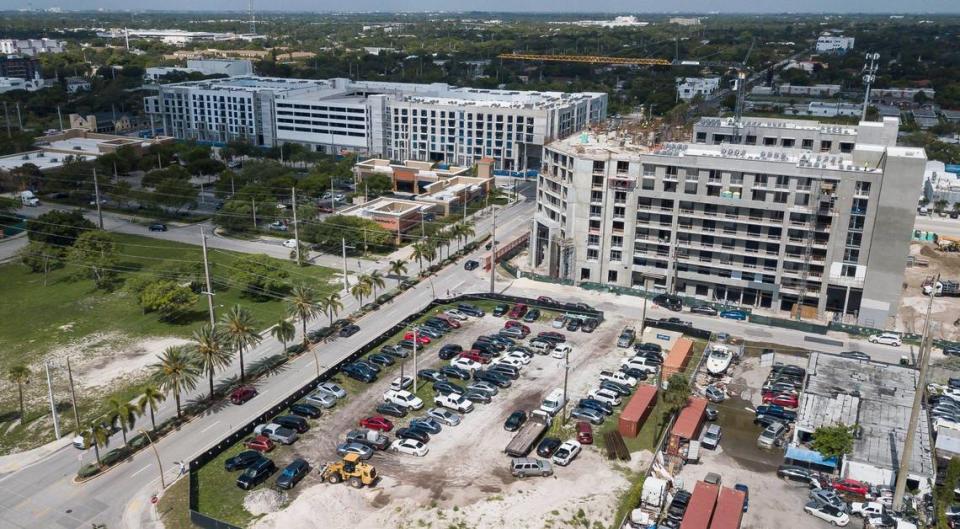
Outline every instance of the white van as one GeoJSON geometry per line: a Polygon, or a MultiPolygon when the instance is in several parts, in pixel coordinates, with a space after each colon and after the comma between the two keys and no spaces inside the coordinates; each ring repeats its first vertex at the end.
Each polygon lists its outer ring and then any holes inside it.
{"type": "Polygon", "coordinates": [[[548,396],[544,398],[539,409],[552,416],[556,415],[563,407],[565,403],[563,389],[557,388],[552,390],[548,396]]]}

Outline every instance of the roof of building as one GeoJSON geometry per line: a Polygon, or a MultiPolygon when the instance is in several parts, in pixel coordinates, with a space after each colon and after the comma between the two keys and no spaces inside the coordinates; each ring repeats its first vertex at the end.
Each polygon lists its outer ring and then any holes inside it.
{"type": "Polygon", "coordinates": [[[860,399],[856,396],[847,394],[823,395],[807,392],[801,396],[796,426],[798,430],[812,432],[822,426],[850,425],[856,423],[860,399]]]}
{"type": "MultiPolygon", "coordinates": [[[[914,369],[892,364],[859,361],[855,359],[813,352],[810,356],[807,369],[808,376],[804,393],[834,398],[842,394],[853,396],[860,400],[856,423],[860,430],[860,435],[855,439],[853,451],[846,458],[885,469],[895,469],[898,463],[895,454],[901,454],[918,380],[918,372],[914,369]]],[[[930,444],[929,426],[925,410],[921,410],[914,446],[909,466],[911,474],[933,477],[932,451],[930,444]]],[[[812,421],[805,416],[819,411],[801,408],[797,424],[812,421]]]]}
{"type": "MultiPolygon", "coordinates": [[[[0,156],[0,170],[10,171],[27,164],[32,164],[36,166],[41,170],[55,169],[64,165],[67,154],[57,153],[49,153],[43,150],[39,150],[2,156],[0,156]]],[[[97,156],[84,153],[79,153],[73,157],[82,161],[95,158],[97,156]]]]}
{"type": "Polygon", "coordinates": [[[414,201],[399,199],[388,197],[380,197],[364,203],[351,206],[340,211],[339,214],[363,217],[369,217],[390,215],[391,216],[401,216],[418,211],[424,211],[433,206],[429,204],[418,203],[414,201]]]}
{"type": "Polygon", "coordinates": [[[938,432],[935,447],[937,453],[937,457],[948,459],[954,457],[960,457],[960,431],[949,428],[941,428],[938,432]]]}

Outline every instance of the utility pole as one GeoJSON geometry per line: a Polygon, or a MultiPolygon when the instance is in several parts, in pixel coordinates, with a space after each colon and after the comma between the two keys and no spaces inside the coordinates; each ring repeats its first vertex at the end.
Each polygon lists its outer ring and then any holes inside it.
{"type": "Polygon", "coordinates": [[[9,118],[7,103],[5,100],[3,103],[4,110],[4,114],[6,126],[7,137],[10,138],[11,136],[11,128],[9,118]]]}
{"type": "Polygon", "coordinates": [[[49,362],[44,364],[48,386],[48,393],[54,425],[56,440],[61,438],[58,415],[57,412],[53,392],[51,376],[50,377],[49,362]]]}
{"type": "Polygon", "coordinates": [[[416,373],[417,373],[418,364],[417,359],[417,349],[418,351],[417,343],[418,339],[417,330],[414,326],[413,331],[413,353],[414,369],[413,384],[414,394],[416,394],[418,385],[417,377],[416,373]]]}
{"type": "Polygon", "coordinates": [[[297,212],[297,207],[295,187],[292,187],[292,201],[294,236],[296,243],[295,253],[297,266],[301,266],[302,264],[300,246],[300,242],[298,233],[297,212]]]}
{"type": "Polygon", "coordinates": [[[565,425],[566,424],[567,418],[567,412],[566,414],[567,406],[568,375],[569,371],[569,355],[570,349],[566,348],[565,352],[564,361],[564,374],[563,397],[563,406],[561,414],[562,419],[565,425]]]}
{"type": "Polygon", "coordinates": [[[72,406],[74,414],[76,427],[79,432],[80,426],[80,419],[79,415],[76,395],[75,391],[75,387],[72,375],[72,371],[69,357],[67,357],[66,362],[68,373],[68,378],[70,386],[72,402],[72,406]]]}
{"type": "Polygon", "coordinates": [[[23,131],[22,117],[21,116],[20,106],[19,102],[16,103],[16,107],[18,122],[18,127],[21,132],[23,131]]]}
{"type": "Polygon", "coordinates": [[[61,109],[59,105],[58,104],[57,109],[58,117],[60,130],[63,131],[63,122],[62,118],[61,109]]]}
{"type": "Polygon", "coordinates": [[[346,247],[345,238],[342,238],[342,257],[343,277],[344,289],[347,290],[349,289],[349,285],[347,275],[348,271],[347,270],[346,247]]]}
{"type": "Polygon", "coordinates": [[[257,226],[256,212],[256,209],[255,198],[251,198],[252,204],[252,210],[253,224],[255,230],[257,226]]]}
{"type": "Polygon", "coordinates": [[[491,236],[492,241],[491,246],[490,275],[490,293],[495,292],[495,275],[496,255],[497,247],[495,231],[496,227],[496,210],[493,210],[491,236]]]}
{"type": "Polygon", "coordinates": [[[200,228],[202,245],[203,259],[205,277],[206,287],[206,292],[202,293],[207,296],[208,302],[208,307],[211,327],[215,326],[215,318],[213,300],[214,293],[213,293],[209,271],[207,252],[206,239],[202,225],[200,228]]]}
{"type": "Polygon", "coordinates": [[[647,307],[647,280],[644,276],[643,285],[643,298],[642,315],[640,325],[640,330],[638,335],[636,339],[641,339],[645,330],[645,323],[647,307]]]}
{"type": "Polygon", "coordinates": [[[101,203],[99,191],[97,173],[95,167],[93,170],[93,179],[95,196],[95,200],[99,223],[99,227],[102,231],[104,229],[104,225],[101,207],[101,203]]]}
{"type": "MultiPolygon", "coordinates": [[[[903,498],[908,477],[909,465],[912,455],[913,447],[916,436],[916,430],[921,408],[926,383],[926,379],[930,356],[930,317],[936,289],[932,288],[930,293],[924,326],[920,344],[919,358],[920,364],[919,378],[917,384],[908,425],[907,433],[899,463],[893,501],[893,510],[901,513],[903,506],[903,498]]],[[[932,285],[936,285],[940,278],[939,273],[932,285]]]]}

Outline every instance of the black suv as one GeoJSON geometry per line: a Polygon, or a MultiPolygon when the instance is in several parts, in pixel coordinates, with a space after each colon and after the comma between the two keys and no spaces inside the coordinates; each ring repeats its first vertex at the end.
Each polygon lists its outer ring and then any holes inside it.
{"type": "Polygon", "coordinates": [[[354,324],[349,324],[339,330],[339,336],[344,338],[349,337],[353,335],[360,331],[360,327],[354,324]]]}
{"type": "Polygon", "coordinates": [[[285,415],[276,417],[271,421],[289,429],[295,430],[299,433],[303,433],[310,429],[306,420],[301,417],[293,415],[285,415]]]}
{"type": "Polygon", "coordinates": [[[272,460],[266,458],[262,458],[251,465],[237,478],[236,483],[241,489],[248,490],[258,485],[263,482],[276,471],[276,466],[272,460]]]}
{"type": "Polygon", "coordinates": [[[306,476],[310,469],[310,465],[302,458],[298,458],[285,467],[276,481],[276,487],[283,489],[291,489],[301,480],[306,476]]]}
{"type": "Polygon", "coordinates": [[[499,304],[492,310],[492,315],[496,317],[500,317],[507,313],[510,309],[510,306],[507,304],[499,304]]]}
{"type": "Polygon", "coordinates": [[[224,466],[226,471],[233,471],[247,468],[262,458],[262,455],[258,452],[254,450],[247,450],[227,459],[224,466]]]}
{"type": "Polygon", "coordinates": [[[452,359],[461,353],[463,349],[462,346],[455,344],[444,344],[440,349],[438,353],[440,359],[445,360],[450,360],[452,359]]]}
{"type": "Polygon", "coordinates": [[[653,298],[654,304],[661,306],[671,311],[678,312],[682,310],[682,301],[680,297],[666,294],[661,294],[653,298]]]}
{"type": "Polygon", "coordinates": [[[473,305],[469,304],[462,303],[457,306],[457,310],[469,316],[477,317],[481,317],[485,316],[485,312],[481,309],[473,305]]]}

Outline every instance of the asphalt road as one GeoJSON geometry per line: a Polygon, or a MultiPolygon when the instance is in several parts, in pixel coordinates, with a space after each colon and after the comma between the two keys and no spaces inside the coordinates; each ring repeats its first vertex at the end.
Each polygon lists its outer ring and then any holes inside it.
{"type": "Polygon", "coordinates": [[[952,219],[948,217],[930,216],[918,216],[916,217],[914,229],[926,231],[931,231],[943,235],[956,237],[960,237],[960,219],[952,219]]]}

